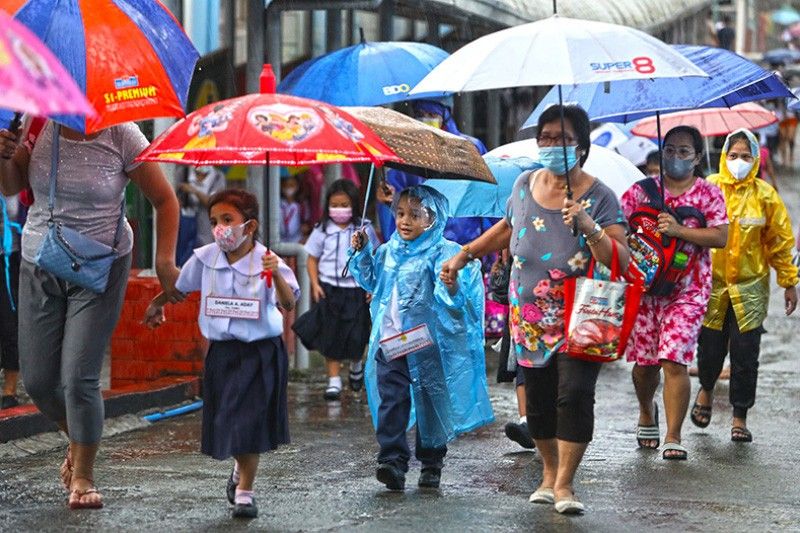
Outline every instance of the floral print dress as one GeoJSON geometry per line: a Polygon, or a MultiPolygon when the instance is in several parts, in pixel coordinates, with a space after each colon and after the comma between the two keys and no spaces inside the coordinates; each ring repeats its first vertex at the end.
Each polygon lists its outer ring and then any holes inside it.
{"type": "MultiPolygon", "coordinates": [[[[531,191],[537,173],[525,172],[517,180],[507,204],[506,221],[512,229],[510,248],[513,260],[509,288],[509,316],[511,336],[519,365],[527,367],[547,367],[550,356],[562,347],[564,336],[564,278],[586,275],[591,258],[591,253],[582,236],[575,237],[564,223],[560,209],[545,209],[534,200],[531,191]]],[[[602,227],[618,224],[626,225],[626,221],[614,192],[597,180],[579,200],[590,216],[602,227]]]]}

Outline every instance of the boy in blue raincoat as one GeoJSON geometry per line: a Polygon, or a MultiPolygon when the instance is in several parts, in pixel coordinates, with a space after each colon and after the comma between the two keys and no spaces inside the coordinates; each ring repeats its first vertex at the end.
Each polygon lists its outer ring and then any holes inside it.
{"type": "Polygon", "coordinates": [[[398,229],[388,242],[373,252],[367,239],[357,232],[353,238],[352,275],[365,290],[373,294],[371,305],[372,327],[366,367],[367,395],[380,448],[376,478],[391,490],[403,490],[410,454],[405,432],[417,421],[415,457],[423,464],[418,486],[438,489],[447,443],[458,435],[492,422],[494,418],[488,396],[483,345],[483,285],[478,261],[474,262],[460,272],[456,282],[448,288],[439,277],[443,263],[460,249],[459,245],[443,237],[448,210],[447,200],[441,193],[427,186],[415,186],[403,190],[393,204],[398,229]]]}

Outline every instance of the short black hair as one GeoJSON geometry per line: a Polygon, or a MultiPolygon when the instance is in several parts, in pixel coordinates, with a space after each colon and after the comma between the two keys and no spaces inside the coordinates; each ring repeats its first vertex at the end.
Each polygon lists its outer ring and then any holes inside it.
{"type": "Polygon", "coordinates": [[[565,121],[568,121],[574,130],[577,137],[578,147],[583,153],[579,161],[582,167],[588,157],[591,144],[591,140],[590,136],[591,130],[589,117],[586,111],[577,105],[552,105],[546,109],[539,117],[537,127],[537,139],[544,125],[552,122],[559,121],[562,107],[563,109],[565,121]]]}
{"type": "Polygon", "coordinates": [[[657,150],[653,150],[647,154],[645,162],[645,165],[658,164],[660,164],[660,160],[659,151],[657,150]]]}
{"type": "Polygon", "coordinates": [[[360,192],[358,188],[352,181],[345,179],[338,179],[331,184],[327,191],[323,208],[323,212],[320,225],[323,229],[327,229],[327,224],[330,219],[329,206],[331,197],[335,194],[343,193],[349,198],[353,212],[353,222],[357,227],[361,222],[360,217],[356,215],[358,209],[360,205],[360,192]]]}

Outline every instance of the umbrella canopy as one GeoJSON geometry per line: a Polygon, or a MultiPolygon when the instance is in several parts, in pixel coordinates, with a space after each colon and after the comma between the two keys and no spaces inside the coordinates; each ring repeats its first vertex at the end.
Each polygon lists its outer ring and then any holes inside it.
{"type": "MultiPolygon", "coordinates": [[[[511,143],[500,147],[482,156],[497,181],[497,185],[472,181],[428,180],[426,184],[442,192],[448,199],[451,211],[450,215],[454,217],[479,216],[484,217],[505,217],[507,201],[512,192],[514,182],[522,172],[542,168],[538,160],[538,145],[534,139],[511,143]]],[[[592,146],[584,170],[604,182],[620,197],[633,184],[645,176],[628,161],[611,150],[597,146],[592,146]]]]}
{"type": "Polygon", "coordinates": [[[325,163],[370,162],[380,165],[387,161],[400,160],[385,143],[365,125],[335,106],[308,99],[278,94],[251,94],[206,105],[175,124],[161,135],[136,160],[203,165],[260,165],[269,164],[291,166],[325,163]]]}
{"type": "Polygon", "coordinates": [[[792,111],[795,111],[800,110],[800,88],[793,88],[792,92],[797,99],[788,104],[787,108],[792,111]]]}
{"type": "Polygon", "coordinates": [[[633,28],[600,22],[560,17],[555,15],[546,19],[502,30],[482,37],[464,46],[442,62],[411,91],[411,96],[427,93],[446,93],[541,85],[588,83],[624,79],[639,79],[686,76],[705,76],[704,72],[668,45],[649,35],[633,28]]]}
{"type": "Polygon", "coordinates": [[[768,51],[763,54],[763,61],[774,65],[781,64],[791,64],[800,62],[800,51],[783,47],[782,49],[775,49],[768,51]]]}
{"type": "MultiPolygon", "coordinates": [[[[684,125],[692,126],[698,129],[703,136],[709,137],[726,135],[737,129],[744,128],[751,130],[756,130],[776,122],[778,118],[773,112],[755,103],[746,103],[729,108],[710,108],[666,114],[661,116],[662,131],[667,131],[675,126],[684,125]]],[[[656,118],[647,118],[639,122],[632,130],[633,134],[651,138],[657,137],[657,129],[656,118]]]]}
{"type": "Polygon", "coordinates": [[[773,21],[778,24],[788,26],[800,22],[800,13],[789,5],[786,5],[774,11],[773,12],[771,17],[773,21]]]}
{"type": "Polygon", "coordinates": [[[26,27],[0,10],[0,90],[2,97],[0,104],[4,108],[19,112],[42,116],[62,114],[69,115],[93,115],[95,111],[73,79],[49,49],[26,27]]]}
{"type": "Polygon", "coordinates": [[[1,8],[27,26],[52,50],[75,80],[98,113],[95,117],[84,118],[71,116],[56,117],[59,122],[73,129],[89,134],[118,123],[162,117],[183,117],[190,81],[199,55],[171,13],[157,0],[3,0],[1,8]]]}
{"type": "Polygon", "coordinates": [[[344,110],[370,128],[400,157],[401,161],[387,162],[388,166],[425,178],[473,180],[495,184],[495,179],[474,145],[470,140],[427,125],[408,116],[390,109],[375,107],[345,107],[344,110]]]}
{"type": "MultiPolygon", "coordinates": [[[[708,77],[674,78],[646,80],[626,80],[594,84],[574,85],[563,90],[563,98],[565,102],[578,104],[586,110],[592,120],[614,122],[630,122],[659,113],[706,107],[730,107],[740,103],[764,99],[793,97],[793,95],[779,77],[735,53],[715,47],[680,45],[674,45],[674,49],[708,74],[708,77]]],[[[558,92],[554,87],[544,98],[525,122],[522,129],[535,127],[539,117],[546,108],[558,102],[558,92]]]]}
{"type": "Polygon", "coordinates": [[[339,106],[371,106],[387,104],[407,99],[409,91],[437,65],[448,56],[447,52],[430,44],[411,42],[363,42],[305,62],[293,70],[279,85],[278,92],[319,100],[339,106]]]}

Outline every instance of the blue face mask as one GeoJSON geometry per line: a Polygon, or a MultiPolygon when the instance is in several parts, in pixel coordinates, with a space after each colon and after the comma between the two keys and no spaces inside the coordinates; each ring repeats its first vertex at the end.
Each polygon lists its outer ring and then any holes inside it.
{"type": "Polygon", "coordinates": [[[678,181],[682,181],[692,177],[694,166],[694,159],[683,160],[676,157],[672,158],[664,158],[663,160],[665,173],[674,180],[678,181]]]}
{"type": "Polygon", "coordinates": [[[557,175],[565,175],[568,170],[572,170],[578,162],[576,146],[566,146],[567,156],[567,169],[565,167],[563,146],[539,147],[539,162],[546,168],[557,175]]]}

